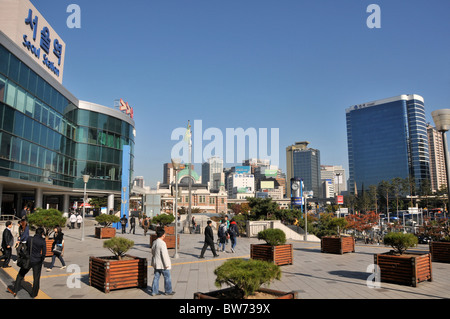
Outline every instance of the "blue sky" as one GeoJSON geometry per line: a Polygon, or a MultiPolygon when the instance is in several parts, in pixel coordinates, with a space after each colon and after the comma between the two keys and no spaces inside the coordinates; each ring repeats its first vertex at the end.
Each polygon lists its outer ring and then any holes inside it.
{"type": "MultiPolygon", "coordinates": [[[[323,0],[311,1],[289,0],[137,0],[124,1],[60,0],[31,0],[67,44],[63,85],[79,99],[113,107],[115,99],[122,98],[134,107],[136,127],[135,176],[144,176],[147,185],[153,186],[162,179],[162,163],[169,162],[172,148],[177,142],[170,139],[173,129],[187,126],[187,121],[202,120],[203,128],[219,128],[225,136],[225,128],[279,128],[279,143],[280,167],[285,171],[285,148],[297,141],[310,141],[310,147],[321,150],[321,164],[343,165],[348,172],[348,162],[345,117],[345,109],[353,105],[403,94],[418,94],[424,97],[428,121],[432,122],[431,111],[450,107],[450,2],[446,0],[388,0],[323,0]],[[368,4],[377,3],[381,9],[381,29],[369,29],[366,24],[368,4]],[[81,9],[81,29],[67,28],[67,5],[77,3],[81,9]]],[[[199,164],[195,169],[201,173],[199,164]]]]}

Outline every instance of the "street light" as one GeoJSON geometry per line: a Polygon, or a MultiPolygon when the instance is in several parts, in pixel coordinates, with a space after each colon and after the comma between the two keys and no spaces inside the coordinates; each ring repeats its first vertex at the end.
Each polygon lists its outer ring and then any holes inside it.
{"type": "Polygon", "coordinates": [[[86,198],[86,186],[89,180],[90,176],[91,175],[83,175],[84,188],[83,207],[83,211],[82,230],[82,234],[81,241],[84,241],[84,237],[85,231],[84,233],[85,216],[86,198]]]}
{"type": "Polygon", "coordinates": [[[173,208],[174,209],[175,225],[175,253],[174,258],[179,258],[178,251],[178,214],[177,210],[178,198],[178,171],[180,170],[181,164],[181,160],[178,158],[173,158],[175,159],[171,159],[173,168],[175,171],[175,183],[176,187],[175,194],[175,204],[173,208]]]}
{"type": "Polygon", "coordinates": [[[436,128],[438,131],[442,133],[443,144],[444,148],[444,155],[446,167],[447,185],[447,200],[448,198],[447,207],[447,212],[450,208],[450,163],[448,146],[446,133],[450,128],[450,109],[441,109],[432,112],[433,121],[435,122],[436,128]]]}

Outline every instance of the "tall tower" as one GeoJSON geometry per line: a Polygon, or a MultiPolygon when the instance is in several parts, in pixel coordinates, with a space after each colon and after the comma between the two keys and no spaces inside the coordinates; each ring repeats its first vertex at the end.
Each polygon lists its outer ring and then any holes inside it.
{"type": "Polygon", "coordinates": [[[436,128],[430,125],[427,125],[427,129],[429,145],[430,161],[430,168],[431,188],[433,192],[435,192],[442,188],[447,186],[445,161],[444,148],[443,142],[442,135],[436,128]]]}
{"type": "Polygon", "coordinates": [[[382,180],[389,181],[396,177],[405,178],[414,178],[418,190],[423,180],[430,180],[429,149],[426,126],[424,100],[421,96],[413,94],[411,95],[402,95],[353,106],[346,110],[347,132],[349,164],[349,182],[350,192],[361,190],[363,185],[366,189],[371,185],[378,185],[382,180]]]}
{"type": "Polygon", "coordinates": [[[290,197],[291,193],[290,185],[289,181],[294,177],[303,179],[305,189],[302,191],[312,191],[315,198],[322,198],[321,178],[320,161],[320,151],[316,149],[308,148],[309,142],[305,141],[297,142],[293,145],[286,147],[287,175],[287,197],[290,197]]]}

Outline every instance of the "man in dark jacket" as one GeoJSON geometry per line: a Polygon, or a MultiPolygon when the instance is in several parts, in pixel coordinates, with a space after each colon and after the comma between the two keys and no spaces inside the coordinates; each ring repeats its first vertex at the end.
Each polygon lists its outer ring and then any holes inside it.
{"type": "Polygon", "coordinates": [[[215,258],[219,256],[216,252],[214,246],[214,238],[213,231],[211,227],[212,222],[210,221],[208,221],[204,231],[205,235],[205,241],[200,255],[199,258],[204,258],[204,254],[208,246],[210,247],[215,258]]]}
{"type": "Polygon", "coordinates": [[[15,284],[13,289],[7,288],[9,292],[16,296],[17,292],[21,289],[21,285],[24,278],[27,273],[31,268],[33,271],[33,285],[31,294],[30,294],[32,298],[35,298],[38,294],[40,286],[40,281],[41,273],[43,262],[45,258],[46,252],[46,245],[44,237],[43,239],[44,229],[39,227],[36,231],[34,236],[29,238],[27,242],[27,248],[30,258],[30,268],[20,268],[19,272],[16,278],[15,284]]]}
{"type": "Polygon", "coordinates": [[[12,267],[9,264],[11,258],[12,252],[12,248],[14,244],[14,237],[12,233],[12,222],[8,220],[5,224],[6,227],[3,232],[2,237],[2,242],[1,246],[4,254],[0,259],[0,260],[4,259],[4,262],[2,267],[5,268],[12,267]]]}

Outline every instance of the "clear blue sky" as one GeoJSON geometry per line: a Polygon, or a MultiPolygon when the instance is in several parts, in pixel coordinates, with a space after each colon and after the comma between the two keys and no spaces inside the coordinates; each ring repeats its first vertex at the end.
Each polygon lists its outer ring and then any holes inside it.
{"type": "MultiPolygon", "coordinates": [[[[285,148],[297,141],[310,141],[310,147],[321,150],[321,164],[344,166],[348,173],[348,162],[345,111],[348,106],[404,94],[418,94],[424,97],[427,116],[430,123],[432,110],[450,107],[450,0],[436,0],[325,0],[308,1],[290,0],[140,0],[121,1],[62,0],[31,0],[37,9],[41,12],[66,43],[66,55],[63,85],[80,99],[112,107],[115,99],[123,98],[134,108],[136,125],[135,176],[144,176],[147,185],[152,186],[162,179],[162,164],[170,161],[170,152],[176,141],[171,141],[171,132],[178,127],[185,127],[188,120],[203,120],[203,128],[220,128],[225,136],[225,128],[280,128],[280,167],[286,171],[285,148]],[[377,3],[381,9],[381,29],[369,29],[366,24],[368,4],[377,3]],[[73,2],[81,7],[81,29],[68,29],[66,8],[73,2]]],[[[195,169],[201,174],[198,164],[195,169]]]]}

